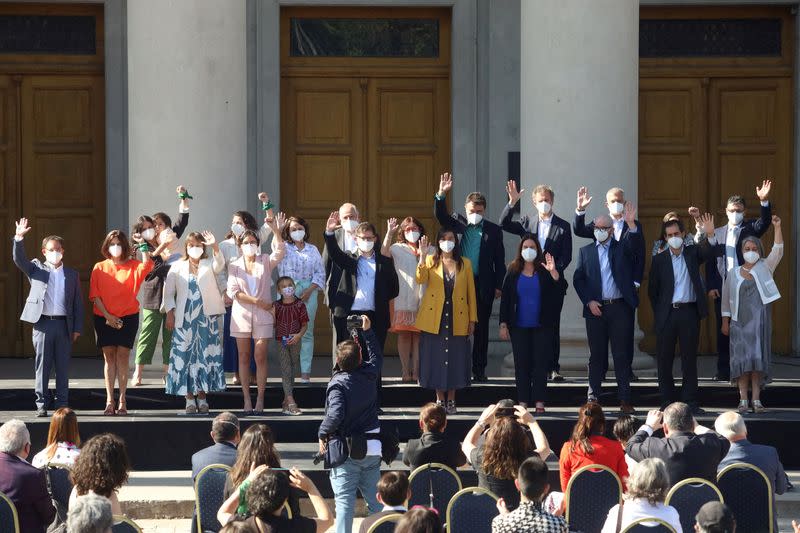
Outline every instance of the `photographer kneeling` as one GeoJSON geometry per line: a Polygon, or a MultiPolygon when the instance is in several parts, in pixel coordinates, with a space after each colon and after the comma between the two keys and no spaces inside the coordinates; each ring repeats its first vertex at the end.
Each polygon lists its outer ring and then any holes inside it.
{"type": "Polygon", "coordinates": [[[545,461],[551,452],[548,441],[543,431],[531,413],[523,406],[514,404],[512,400],[502,400],[496,404],[487,407],[467,435],[462,445],[462,450],[478,474],[479,486],[489,490],[499,498],[503,498],[509,511],[513,510],[519,505],[520,496],[514,482],[520,466],[527,458],[537,454],[545,461]]]}

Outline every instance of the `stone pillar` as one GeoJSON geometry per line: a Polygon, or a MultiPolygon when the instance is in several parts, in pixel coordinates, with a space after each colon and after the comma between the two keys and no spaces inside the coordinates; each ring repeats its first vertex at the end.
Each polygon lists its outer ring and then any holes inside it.
{"type": "Polygon", "coordinates": [[[137,0],[127,4],[129,127],[129,211],[131,220],[139,214],[165,210],[171,217],[177,212],[176,185],[184,183],[193,197],[189,230],[212,230],[219,239],[227,232],[232,211],[254,206],[247,202],[246,70],[246,0],[196,0],[189,2],[177,0],[137,0]]]}
{"type": "MultiPolygon", "coordinates": [[[[538,182],[551,184],[555,191],[554,212],[571,223],[574,216],[576,192],[579,186],[586,185],[594,199],[587,212],[589,219],[605,211],[605,193],[611,186],[621,186],[626,192],[626,199],[637,200],[638,121],[638,44],[639,0],[539,0],[521,3],[521,168],[522,186],[526,191],[521,209],[532,210],[529,194],[538,182]]],[[[561,369],[585,371],[588,353],[582,307],[574,289],[570,288],[565,300],[561,328],[561,369]]],[[[565,272],[570,285],[579,248],[590,241],[580,238],[573,238],[573,265],[565,272]]],[[[638,357],[634,367],[653,361],[638,357]]]]}

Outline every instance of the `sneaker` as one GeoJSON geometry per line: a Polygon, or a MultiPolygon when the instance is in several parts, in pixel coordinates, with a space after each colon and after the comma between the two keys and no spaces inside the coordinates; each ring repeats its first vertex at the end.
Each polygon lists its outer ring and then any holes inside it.
{"type": "Polygon", "coordinates": [[[562,375],[557,371],[552,371],[554,372],[551,372],[549,377],[551,381],[557,383],[566,381],[564,376],[562,375]]]}
{"type": "Polygon", "coordinates": [[[457,414],[456,402],[453,400],[448,400],[446,406],[446,411],[447,415],[453,415],[457,414]]]}

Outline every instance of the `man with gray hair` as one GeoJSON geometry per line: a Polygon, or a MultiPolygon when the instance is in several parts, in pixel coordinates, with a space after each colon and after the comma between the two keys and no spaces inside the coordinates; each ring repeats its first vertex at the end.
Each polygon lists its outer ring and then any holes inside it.
{"type": "Polygon", "coordinates": [[[726,438],[703,426],[697,424],[688,405],[681,402],[671,403],[663,412],[654,409],[649,412],[645,423],[629,441],[626,446],[626,453],[637,461],[653,457],[662,459],[667,466],[670,481],[673,485],[687,478],[698,477],[716,483],[717,467],[729,450],[730,444],[726,438]],[[663,427],[664,437],[656,437],[652,434],[663,427]]]}
{"type": "Polygon", "coordinates": [[[4,493],[16,507],[19,521],[20,531],[27,533],[44,533],[48,525],[53,521],[56,511],[47,492],[45,474],[31,465],[26,460],[31,450],[30,434],[24,423],[19,420],[13,419],[0,426],[0,492],[4,493]]]}
{"type": "Polygon", "coordinates": [[[113,519],[111,501],[107,498],[90,492],[85,495],[77,497],[70,507],[67,518],[67,531],[70,533],[109,533],[112,531],[113,519]]]}

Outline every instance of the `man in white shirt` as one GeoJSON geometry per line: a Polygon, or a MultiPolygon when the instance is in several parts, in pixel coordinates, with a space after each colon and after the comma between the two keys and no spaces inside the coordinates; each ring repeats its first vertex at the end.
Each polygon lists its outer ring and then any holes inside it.
{"type": "MultiPolygon", "coordinates": [[[[333,334],[332,357],[335,361],[336,345],[346,339],[346,336],[339,338],[338,331],[335,326],[333,312],[334,307],[333,303],[335,294],[342,276],[342,268],[334,262],[330,254],[327,242],[322,251],[322,259],[325,269],[325,304],[329,307],[331,323],[333,334]]],[[[345,203],[337,210],[340,224],[334,231],[334,235],[339,248],[346,253],[357,252],[356,229],[360,222],[360,216],[357,207],[351,203],[345,203]]]]}

